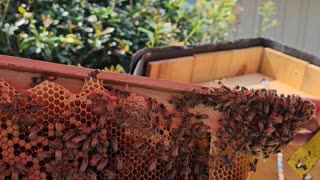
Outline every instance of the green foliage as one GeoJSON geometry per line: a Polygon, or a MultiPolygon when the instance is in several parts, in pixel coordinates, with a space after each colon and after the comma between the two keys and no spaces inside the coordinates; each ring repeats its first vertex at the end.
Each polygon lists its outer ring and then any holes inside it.
{"type": "Polygon", "coordinates": [[[200,44],[223,41],[231,39],[237,20],[237,7],[236,0],[197,0],[194,5],[185,0],[112,0],[108,1],[86,0],[30,0],[26,1],[10,0],[2,0],[0,4],[0,53],[60,63],[104,69],[111,71],[124,71],[120,66],[115,66],[120,63],[127,71],[130,63],[130,59],[134,52],[145,47],[200,44]]]}
{"type": "Polygon", "coordinates": [[[266,1],[259,7],[258,12],[261,17],[261,22],[260,27],[256,35],[259,37],[263,35],[267,30],[273,27],[279,26],[277,25],[279,24],[278,22],[275,18],[277,12],[277,8],[275,4],[271,1],[266,1]]]}

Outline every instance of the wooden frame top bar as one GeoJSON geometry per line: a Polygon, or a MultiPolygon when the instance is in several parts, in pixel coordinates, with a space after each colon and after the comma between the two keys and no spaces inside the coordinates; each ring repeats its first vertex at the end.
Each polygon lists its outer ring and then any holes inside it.
{"type": "MultiPolygon", "coordinates": [[[[17,71],[37,73],[49,73],[61,77],[65,77],[79,79],[83,79],[87,78],[89,73],[94,71],[94,69],[85,68],[54,63],[34,60],[24,58],[2,55],[0,55],[0,69],[5,69],[17,71]]],[[[153,89],[169,91],[177,92],[182,91],[187,91],[193,89],[199,89],[203,86],[190,84],[153,79],[145,77],[114,73],[106,72],[102,72],[98,74],[98,78],[105,81],[113,84],[124,85],[153,89]]]]}

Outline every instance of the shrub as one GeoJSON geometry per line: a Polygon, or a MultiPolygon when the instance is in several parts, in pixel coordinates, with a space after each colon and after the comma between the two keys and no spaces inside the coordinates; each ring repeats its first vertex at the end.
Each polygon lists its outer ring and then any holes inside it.
{"type": "Polygon", "coordinates": [[[84,66],[94,68],[115,67],[119,63],[128,71],[131,56],[138,50],[146,47],[208,43],[229,40],[236,28],[237,16],[237,7],[236,0],[198,0],[193,4],[186,0],[112,0],[108,1],[88,0],[31,0],[27,1],[9,0],[0,1],[0,53],[60,63],[84,66]]]}

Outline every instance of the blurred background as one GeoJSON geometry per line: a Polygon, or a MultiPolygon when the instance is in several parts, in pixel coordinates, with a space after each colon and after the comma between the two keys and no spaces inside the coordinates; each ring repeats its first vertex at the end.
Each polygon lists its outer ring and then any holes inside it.
{"type": "MultiPolygon", "coordinates": [[[[281,42],[298,49],[306,51],[320,57],[320,21],[317,20],[317,17],[320,17],[320,12],[318,8],[320,5],[320,1],[314,0],[272,0],[276,8],[276,12],[274,18],[278,20],[277,27],[268,29],[263,35],[276,41],[281,42]]],[[[245,38],[254,36],[258,30],[260,26],[261,22],[261,16],[257,16],[257,8],[265,1],[259,0],[253,1],[239,0],[238,2],[244,9],[239,16],[240,21],[238,33],[236,38],[245,38]]]]}
{"type": "Polygon", "coordinates": [[[267,37],[319,56],[320,38],[320,22],[316,20],[320,13],[316,8],[320,6],[320,1],[314,0],[274,0],[270,1],[260,0],[249,1],[241,0],[154,0],[147,1],[143,0],[113,0],[107,1],[85,0],[0,0],[0,53],[4,54],[79,66],[102,69],[114,72],[128,72],[132,55],[138,50],[145,47],[184,46],[202,44],[208,44],[250,37],[267,37]]]}

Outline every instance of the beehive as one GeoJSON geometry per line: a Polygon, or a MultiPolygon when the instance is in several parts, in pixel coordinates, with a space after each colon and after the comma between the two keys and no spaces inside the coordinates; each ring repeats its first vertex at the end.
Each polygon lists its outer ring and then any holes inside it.
{"type": "MultiPolygon", "coordinates": [[[[200,92],[191,91],[180,97],[173,97],[169,102],[174,106],[174,110],[169,110],[166,105],[152,98],[135,93],[125,89],[119,89],[105,85],[93,75],[87,80],[79,94],[74,93],[56,83],[43,79],[32,88],[27,90],[16,89],[3,79],[0,80],[1,131],[0,138],[0,179],[210,179],[246,179],[249,171],[253,170],[258,158],[266,158],[268,154],[278,151],[290,141],[295,131],[313,115],[313,105],[296,97],[281,97],[268,91],[251,91],[244,89],[229,89],[225,87],[214,89],[204,89],[200,92]],[[266,102],[274,111],[275,115],[281,115],[280,119],[286,119],[274,128],[289,128],[291,133],[286,134],[283,139],[267,137],[264,146],[268,146],[273,143],[268,149],[253,150],[249,148],[256,147],[255,136],[246,141],[230,137],[231,133],[226,129],[233,124],[232,118],[236,119],[234,109],[245,105],[258,115],[250,121],[245,113],[239,110],[242,121],[238,127],[251,127],[258,122],[257,118],[264,118],[264,122],[273,122],[269,112],[259,113],[266,106],[258,104],[266,102]],[[212,107],[212,111],[219,111],[223,118],[219,125],[213,126],[207,114],[193,111],[194,107],[199,105],[212,107]],[[286,102],[292,102],[292,107],[289,111],[283,107],[286,102]],[[275,108],[275,101],[279,101],[279,107],[275,108]],[[251,92],[250,96],[242,95],[251,92]],[[270,99],[269,94],[275,95],[270,99]],[[245,146],[240,146],[245,142],[245,146]]],[[[268,127],[267,125],[258,130],[248,128],[247,133],[258,131],[260,136],[268,127]]]]}

